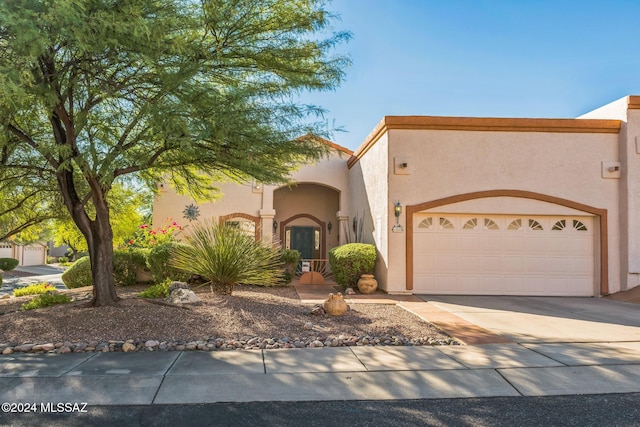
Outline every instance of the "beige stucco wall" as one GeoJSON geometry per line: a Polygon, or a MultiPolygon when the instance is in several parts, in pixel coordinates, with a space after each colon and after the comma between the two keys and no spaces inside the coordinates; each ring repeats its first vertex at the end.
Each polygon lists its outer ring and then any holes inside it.
{"type": "MultiPolygon", "coordinates": [[[[303,165],[291,175],[293,183],[310,184],[319,184],[306,187],[302,184],[299,188],[312,189],[314,193],[307,196],[297,196],[291,199],[292,205],[280,205],[281,212],[276,212],[274,202],[274,193],[282,185],[264,185],[255,181],[248,183],[223,183],[219,185],[220,191],[218,197],[206,202],[197,203],[188,196],[177,194],[166,182],[154,199],[153,222],[155,226],[161,225],[168,217],[182,224],[187,224],[187,220],[183,218],[183,212],[186,206],[193,203],[198,205],[200,213],[199,219],[212,218],[217,222],[221,216],[233,213],[242,213],[261,218],[263,236],[271,236],[273,232],[273,220],[280,221],[298,213],[309,213],[334,226],[331,234],[327,233],[327,247],[330,248],[338,244],[338,222],[337,215],[339,210],[349,210],[348,169],[346,165],[349,155],[333,149],[328,156],[313,164],[303,165]],[[301,197],[305,200],[298,200],[301,197]]],[[[304,225],[304,219],[293,225],[304,225]]]]}
{"type": "MultiPolygon", "coordinates": [[[[399,157],[408,161],[409,175],[389,174],[389,200],[400,200],[403,206],[414,205],[450,196],[479,191],[503,189],[523,190],[562,198],[609,211],[609,283],[611,291],[620,290],[619,251],[618,196],[619,184],[617,179],[603,179],[601,175],[601,161],[618,161],[618,135],[610,134],[474,131],[426,130],[407,130],[393,129],[388,131],[389,139],[388,167],[393,171],[394,158],[399,157]]],[[[406,233],[398,234],[388,230],[390,255],[387,277],[390,291],[403,291],[406,281],[406,233]]],[[[553,212],[545,203],[518,199],[509,206],[502,200],[485,199],[467,203],[465,208],[501,212],[512,208],[519,213],[531,209],[540,214],[553,212]]],[[[565,214],[567,210],[558,206],[557,214],[565,214]]],[[[402,217],[402,224],[406,229],[405,210],[402,217]]],[[[450,206],[452,212],[460,207],[450,206]]],[[[437,210],[447,211],[446,207],[437,210]]]]}
{"type": "MultiPolygon", "coordinates": [[[[388,142],[386,133],[371,148],[349,171],[351,202],[350,218],[357,217],[364,221],[362,242],[375,244],[378,252],[375,274],[380,288],[388,291],[390,285],[388,273],[390,258],[388,242],[389,238],[388,234],[389,224],[393,215],[390,205],[389,194],[388,142]]],[[[349,222],[350,229],[353,222],[349,222]]]]}
{"type": "Polygon", "coordinates": [[[621,163],[619,184],[620,190],[620,213],[618,219],[620,227],[620,258],[621,290],[629,289],[640,285],[640,231],[640,110],[629,108],[630,97],[624,97],[584,115],[579,118],[616,119],[621,120],[622,124],[619,139],[619,159],[621,163]]]}

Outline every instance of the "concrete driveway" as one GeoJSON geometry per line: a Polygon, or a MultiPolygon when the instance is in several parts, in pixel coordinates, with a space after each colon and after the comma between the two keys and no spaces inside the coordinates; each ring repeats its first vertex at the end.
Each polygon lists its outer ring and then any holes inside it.
{"type": "Polygon", "coordinates": [[[421,295],[422,299],[465,320],[502,336],[516,343],[596,343],[640,341],[640,305],[597,298],[543,297],[475,296],[447,296],[421,295]]]}

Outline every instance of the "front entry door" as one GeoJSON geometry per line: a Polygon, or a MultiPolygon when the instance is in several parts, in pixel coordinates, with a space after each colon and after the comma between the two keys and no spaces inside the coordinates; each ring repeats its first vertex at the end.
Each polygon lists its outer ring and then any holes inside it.
{"type": "Polygon", "coordinates": [[[313,259],[319,257],[319,228],[313,227],[305,227],[295,226],[290,228],[291,232],[290,249],[298,250],[301,254],[301,259],[313,259]]]}

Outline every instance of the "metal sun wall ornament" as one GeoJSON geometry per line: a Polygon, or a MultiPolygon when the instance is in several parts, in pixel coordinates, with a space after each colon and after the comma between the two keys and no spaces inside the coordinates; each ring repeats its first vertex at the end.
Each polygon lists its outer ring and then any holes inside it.
{"type": "Polygon", "coordinates": [[[192,204],[186,206],[183,212],[183,217],[189,221],[193,221],[197,219],[200,215],[199,208],[198,206],[192,203],[192,204]]]}

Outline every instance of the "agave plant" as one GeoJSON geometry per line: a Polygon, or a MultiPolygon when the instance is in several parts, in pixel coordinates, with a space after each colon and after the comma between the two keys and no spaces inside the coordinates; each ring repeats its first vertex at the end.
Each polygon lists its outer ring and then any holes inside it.
{"type": "Polygon", "coordinates": [[[257,241],[243,233],[239,229],[226,225],[218,225],[210,221],[206,221],[194,226],[186,240],[187,244],[176,248],[172,254],[171,264],[175,267],[182,270],[197,274],[207,279],[212,291],[221,294],[231,294],[234,286],[238,284],[253,284],[267,286],[273,286],[282,282],[282,270],[279,249],[270,241],[257,241]]]}

